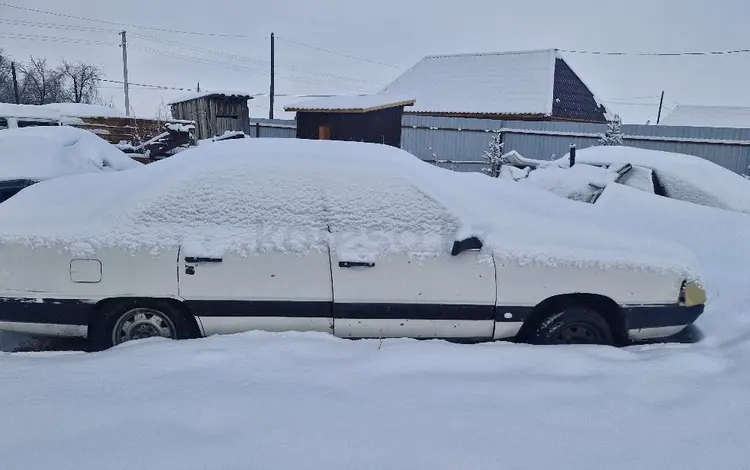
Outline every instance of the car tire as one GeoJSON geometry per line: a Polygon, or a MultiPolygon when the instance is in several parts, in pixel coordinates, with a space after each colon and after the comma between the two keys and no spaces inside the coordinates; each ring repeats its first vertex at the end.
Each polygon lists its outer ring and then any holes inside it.
{"type": "Polygon", "coordinates": [[[595,311],[584,307],[570,307],[545,317],[530,333],[528,340],[531,344],[545,345],[584,344],[613,345],[615,341],[610,327],[605,319],[595,311]]]}
{"type": "Polygon", "coordinates": [[[90,340],[92,349],[96,351],[104,350],[128,341],[153,337],[161,337],[175,339],[187,339],[192,337],[191,333],[193,329],[186,315],[168,302],[158,301],[127,300],[106,305],[101,309],[99,318],[94,321],[91,327],[92,333],[90,340]]]}

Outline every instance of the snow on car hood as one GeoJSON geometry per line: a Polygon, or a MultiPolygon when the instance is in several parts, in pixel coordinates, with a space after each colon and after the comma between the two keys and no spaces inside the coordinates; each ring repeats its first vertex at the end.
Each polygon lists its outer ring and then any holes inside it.
{"type": "Polygon", "coordinates": [[[328,230],[346,235],[352,243],[346,249],[382,252],[405,251],[448,252],[454,240],[478,235],[501,263],[534,263],[664,270],[690,278],[697,274],[692,253],[679,245],[635,236],[619,237],[617,224],[605,223],[596,208],[560,198],[548,192],[501,181],[478,174],[465,174],[437,168],[399,149],[375,144],[275,139],[241,139],[192,149],[161,161],[126,172],[73,176],[41,183],[23,191],[0,206],[0,241],[63,246],[78,250],[109,246],[156,250],[164,246],[188,245],[194,250],[255,252],[274,249],[296,253],[325,248],[331,237],[328,230]]]}
{"type": "Polygon", "coordinates": [[[26,179],[40,181],[67,175],[122,170],[143,165],[126,155],[115,147],[89,131],[66,126],[42,126],[0,130],[0,180],[26,179]]]}
{"type": "MultiPolygon", "coordinates": [[[[696,156],[621,146],[597,146],[577,151],[576,163],[603,165],[626,163],[651,169],[657,172],[660,181],[665,188],[669,197],[702,205],[746,213],[750,213],[750,181],[737,174],[710,161],[696,156]]],[[[569,160],[569,155],[557,161],[564,165],[569,160]]]]}

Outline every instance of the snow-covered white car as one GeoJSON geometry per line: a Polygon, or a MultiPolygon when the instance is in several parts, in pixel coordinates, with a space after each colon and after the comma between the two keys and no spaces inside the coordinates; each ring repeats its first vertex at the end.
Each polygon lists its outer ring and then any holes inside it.
{"type": "Polygon", "coordinates": [[[100,175],[77,175],[39,183],[0,205],[0,329],[39,334],[89,337],[98,349],[145,337],[187,338],[252,330],[325,332],[344,338],[414,337],[472,341],[516,339],[539,344],[586,343],[621,345],[634,340],[668,337],[693,323],[703,311],[705,298],[690,250],[671,243],[631,236],[623,240],[597,220],[594,206],[582,206],[537,189],[502,182],[477,174],[462,174],[436,168],[399,149],[374,144],[276,139],[241,139],[193,149],[142,168],[100,175]]]}
{"type": "Polygon", "coordinates": [[[57,177],[81,173],[93,173],[124,170],[137,167],[142,165],[112,145],[89,131],[66,126],[42,126],[0,130],[0,202],[4,201],[22,189],[38,182],[57,177]]]}
{"type": "Polygon", "coordinates": [[[574,165],[570,167],[570,155],[551,162],[544,162],[520,158],[513,160],[521,167],[531,163],[535,169],[520,173],[514,169],[518,181],[534,185],[571,199],[594,203],[607,183],[615,182],[654,194],[701,205],[750,214],[750,180],[708,160],[696,156],[621,146],[596,146],[577,151],[574,165]]]}

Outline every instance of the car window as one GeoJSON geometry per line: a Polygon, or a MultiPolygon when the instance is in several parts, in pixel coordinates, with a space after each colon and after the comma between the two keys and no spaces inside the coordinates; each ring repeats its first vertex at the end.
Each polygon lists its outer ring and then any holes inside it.
{"type": "Polygon", "coordinates": [[[456,218],[443,206],[423,193],[406,178],[389,174],[367,174],[339,180],[334,185],[324,189],[326,208],[329,213],[331,230],[337,232],[379,232],[452,235],[457,231],[459,224],[456,218]]]}
{"type": "Polygon", "coordinates": [[[268,169],[264,171],[226,171],[220,170],[193,176],[172,184],[171,188],[153,196],[138,216],[148,225],[171,225],[192,227],[249,228],[260,230],[270,230],[289,229],[300,230],[324,228],[322,199],[317,178],[315,174],[289,173],[280,170],[268,169]]]}

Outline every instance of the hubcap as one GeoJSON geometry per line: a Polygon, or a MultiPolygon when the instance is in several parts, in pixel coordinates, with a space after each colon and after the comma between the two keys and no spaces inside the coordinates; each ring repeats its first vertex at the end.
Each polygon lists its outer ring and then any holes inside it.
{"type": "Polygon", "coordinates": [[[120,344],[129,341],[153,337],[176,338],[176,329],[172,321],[165,315],[159,311],[146,308],[138,308],[126,312],[118,321],[113,330],[113,344],[120,344]]]}
{"type": "Polygon", "coordinates": [[[559,330],[556,335],[553,336],[552,340],[553,344],[598,344],[602,342],[602,338],[600,332],[594,327],[586,323],[576,323],[567,325],[559,330]]]}

